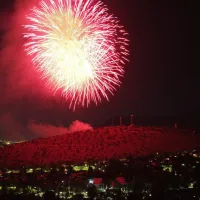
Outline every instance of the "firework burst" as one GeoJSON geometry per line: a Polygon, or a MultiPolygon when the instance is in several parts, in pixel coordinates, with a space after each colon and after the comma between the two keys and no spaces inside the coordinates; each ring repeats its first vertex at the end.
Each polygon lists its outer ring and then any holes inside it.
{"type": "Polygon", "coordinates": [[[34,66],[42,72],[42,78],[47,78],[47,85],[53,87],[54,92],[61,90],[66,99],[70,102],[69,106],[75,109],[77,105],[88,106],[92,101],[96,104],[100,103],[103,99],[109,100],[109,94],[113,94],[117,87],[120,86],[120,78],[124,73],[124,65],[127,60],[128,52],[127,47],[128,45],[127,34],[114,16],[108,13],[108,9],[101,1],[91,0],[42,0],[30,10],[26,17],[27,21],[24,25],[25,29],[24,37],[28,39],[25,45],[25,49],[28,55],[31,56],[34,66]]]}

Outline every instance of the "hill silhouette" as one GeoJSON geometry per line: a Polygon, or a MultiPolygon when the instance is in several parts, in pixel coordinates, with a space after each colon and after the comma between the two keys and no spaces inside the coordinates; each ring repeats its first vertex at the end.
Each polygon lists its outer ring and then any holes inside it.
{"type": "Polygon", "coordinates": [[[146,156],[158,152],[173,152],[181,150],[187,150],[199,147],[200,136],[196,135],[191,131],[165,127],[147,127],[125,126],[116,126],[114,127],[104,127],[91,130],[68,133],[47,138],[38,139],[8,146],[0,148],[0,166],[5,167],[35,166],[46,165],[69,162],[83,162],[91,160],[104,160],[114,158],[118,159],[123,158],[129,155],[136,157],[146,156]]]}

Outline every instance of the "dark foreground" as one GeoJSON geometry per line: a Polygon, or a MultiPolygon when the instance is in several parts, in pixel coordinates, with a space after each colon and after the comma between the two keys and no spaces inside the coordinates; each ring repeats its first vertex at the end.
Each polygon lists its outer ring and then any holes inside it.
{"type": "Polygon", "coordinates": [[[188,200],[192,199],[196,200],[200,199],[200,150],[193,150],[191,151],[182,151],[175,153],[157,153],[151,156],[138,158],[136,160],[134,157],[130,156],[122,160],[113,160],[98,162],[89,161],[78,165],[73,163],[55,164],[48,166],[27,168],[23,167],[14,169],[2,169],[0,174],[0,191],[1,195],[0,199],[49,199],[105,199],[109,200],[128,199],[142,200],[143,199],[154,199],[159,200],[164,199],[168,200],[177,199],[183,199],[188,200]]]}

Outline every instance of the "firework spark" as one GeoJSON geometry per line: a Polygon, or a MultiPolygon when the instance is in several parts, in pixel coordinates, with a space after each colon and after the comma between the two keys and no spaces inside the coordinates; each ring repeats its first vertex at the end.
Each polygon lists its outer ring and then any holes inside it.
{"type": "Polygon", "coordinates": [[[28,22],[24,25],[25,29],[24,37],[28,39],[25,45],[25,49],[28,55],[31,56],[34,66],[42,72],[42,78],[47,78],[47,84],[53,88],[54,92],[61,90],[63,94],[70,103],[69,107],[75,109],[77,105],[88,106],[92,101],[96,104],[100,103],[103,99],[109,100],[109,94],[113,94],[117,87],[120,86],[120,78],[124,73],[124,65],[127,60],[128,52],[127,48],[128,44],[127,34],[114,16],[108,13],[108,9],[101,1],[91,0],[42,0],[30,10],[26,17],[28,22]]]}

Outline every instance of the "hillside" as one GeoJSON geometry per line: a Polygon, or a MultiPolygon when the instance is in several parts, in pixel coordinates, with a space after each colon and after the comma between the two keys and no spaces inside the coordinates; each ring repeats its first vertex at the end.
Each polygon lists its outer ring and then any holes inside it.
{"type": "Polygon", "coordinates": [[[0,148],[0,166],[5,167],[18,167],[22,165],[29,166],[44,165],[48,165],[52,163],[71,162],[80,162],[88,160],[102,160],[112,158],[123,158],[130,154],[136,157],[144,156],[156,152],[172,152],[180,150],[190,149],[198,147],[200,139],[200,137],[191,133],[193,131],[168,128],[152,128],[144,127],[124,126],[122,127],[106,127],[88,131],[82,132],[69,133],[46,138],[29,141],[0,148]]]}

